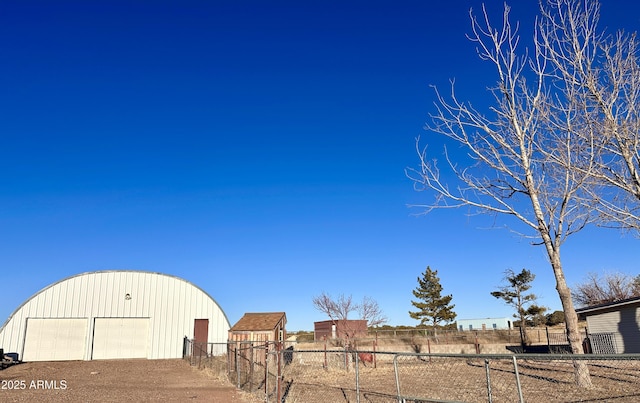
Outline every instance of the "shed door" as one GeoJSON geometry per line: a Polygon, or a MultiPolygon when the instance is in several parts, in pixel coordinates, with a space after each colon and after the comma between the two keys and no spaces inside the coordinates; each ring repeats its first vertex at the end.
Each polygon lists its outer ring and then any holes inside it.
{"type": "Polygon", "coordinates": [[[209,319],[195,319],[194,326],[194,355],[206,355],[207,351],[208,335],[208,331],[209,319]]]}
{"type": "Polygon", "coordinates": [[[149,323],[149,318],[96,318],[95,321],[92,359],[99,359],[148,358],[149,323]]]}
{"type": "Polygon", "coordinates": [[[23,361],[50,361],[73,360],[83,360],[84,358],[87,335],[87,326],[88,320],[84,318],[67,319],[57,318],[40,319],[34,318],[27,319],[24,349],[23,352],[23,361]]]}

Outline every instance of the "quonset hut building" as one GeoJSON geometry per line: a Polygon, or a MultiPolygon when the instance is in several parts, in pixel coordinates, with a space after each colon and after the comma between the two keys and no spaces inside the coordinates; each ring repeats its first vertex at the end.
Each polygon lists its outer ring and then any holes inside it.
{"type": "Polygon", "coordinates": [[[225,343],[230,325],[227,317],[215,300],[201,289],[186,280],[165,274],[137,271],[99,271],[75,275],[48,286],[38,292],[17,308],[0,329],[0,347],[6,352],[17,352],[21,361],[42,361],[140,358],[158,359],[181,358],[183,354],[183,342],[185,337],[196,342],[225,343]]]}

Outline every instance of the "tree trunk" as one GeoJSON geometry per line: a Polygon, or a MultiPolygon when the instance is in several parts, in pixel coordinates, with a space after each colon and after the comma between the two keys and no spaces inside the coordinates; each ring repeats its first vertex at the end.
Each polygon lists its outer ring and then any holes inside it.
{"type": "Polygon", "coordinates": [[[520,336],[521,342],[522,351],[525,352],[525,349],[528,344],[528,342],[526,332],[526,328],[523,328],[522,323],[523,323],[522,320],[519,329],[520,336]]]}
{"type": "MultiPolygon", "coordinates": [[[[520,301],[518,304],[518,312],[520,316],[519,318],[520,320],[520,327],[521,345],[524,353],[525,348],[529,343],[526,330],[526,318],[524,314],[523,316],[523,311],[522,304],[520,301]]],[[[520,297],[517,298],[520,299],[520,297]]]]}
{"type": "MultiPolygon", "coordinates": [[[[554,249],[552,253],[549,253],[556,281],[556,288],[562,304],[565,317],[566,330],[571,350],[573,354],[584,354],[580,332],[578,326],[578,318],[572,302],[571,293],[564,276],[558,252],[554,249]]],[[[581,360],[574,360],[574,370],[576,382],[578,386],[586,388],[592,387],[589,369],[585,361],[581,360]]]]}
{"type": "MultiPolygon", "coordinates": [[[[527,171],[527,178],[528,188],[531,189],[531,200],[538,223],[538,231],[542,239],[553,270],[556,281],[556,289],[560,298],[565,316],[565,320],[567,335],[572,353],[575,354],[584,354],[578,326],[578,319],[573,304],[569,287],[567,285],[562,266],[560,256],[560,247],[562,243],[562,231],[555,233],[555,238],[552,237],[549,227],[546,223],[545,219],[538,195],[534,190],[535,188],[531,171],[527,171]]],[[[573,360],[576,384],[580,387],[589,388],[592,386],[589,370],[585,360],[573,360]]],[[[563,228],[562,223],[565,218],[564,212],[560,212],[558,216],[558,227],[563,228]]]]}

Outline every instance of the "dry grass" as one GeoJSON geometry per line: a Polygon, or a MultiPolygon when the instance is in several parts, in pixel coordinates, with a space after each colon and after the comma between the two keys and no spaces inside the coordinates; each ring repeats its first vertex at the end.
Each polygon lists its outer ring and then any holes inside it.
{"type": "MultiPolygon", "coordinates": [[[[640,364],[634,361],[593,361],[589,365],[593,387],[589,389],[578,388],[575,384],[572,361],[567,360],[545,361],[519,361],[519,375],[524,401],[564,402],[640,401],[640,364]]],[[[415,398],[465,402],[488,401],[488,395],[486,371],[484,359],[458,359],[445,357],[426,359],[419,359],[415,357],[406,357],[399,363],[398,370],[402,396],[415,398]]],[[[324,402],[355,401],[356,393],[355,371],[353,367],[348,371],[335,367],[323,368],[322,363],[306,360],[301,364],[295,361],[284,369],[286,402],[324,402]]],[[[368,402],[388,402],[397,401],[397,389],[393,364],[389,361],[379,361],[376,368],[359,366],[359,395],[368,402]]],[[[493,402],[509,402],[518,401],[516,378],[512,361],[504,360],[490,360],[491,397],[493,402]]]]}

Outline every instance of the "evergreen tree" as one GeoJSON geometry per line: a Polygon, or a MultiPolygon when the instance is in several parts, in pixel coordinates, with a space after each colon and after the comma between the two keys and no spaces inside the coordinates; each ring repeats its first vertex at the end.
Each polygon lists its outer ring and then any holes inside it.
{"type": "MultiPolygon", "coordinates": [[[[505,279],[508,284],[495,291],[490,294],[496,298],[504,300],[506,304],[513,306],[517,310],[513,316],[519,320],[521,329],[526,328],[527,322],[530,320],[536,324],[536,318],[541,318],[547,308],[539,306],[535,303],[537,296],[532,293],[527,294],[526,292],[531,289],[533,280],[535,279],[535,274],[524,268],[519,274],[510,269],[505,272],[505,279]]],[[[527,342],[526,332],[522,332],[522,340],[523,344],[527,342]]]]}
{"type": "Polygon", "coordinates": [[[411,301],[411,304],[419,310],[413,312],[409,312],[410,317],[414,319],[419,320],[421,325],[426,324],[431,324],[435,330],[439,323],[444,322],[446,323],[455,320],[456,314],[452,309],[456,306],[451,303],[452,295],[441,296],[442,288],[437,270],[433,270],[428,266],[422,276],[417,278],[418,286],[413,290],[413,294],[419,301],[411,301]]]}
{"type": "Polygon", "coordinates": [[[549,326],[554,326],[565,322],[564,312],[559,310],[557,310],[552,313],[547,315],[546,316],[546,325],[549,326]]]}

